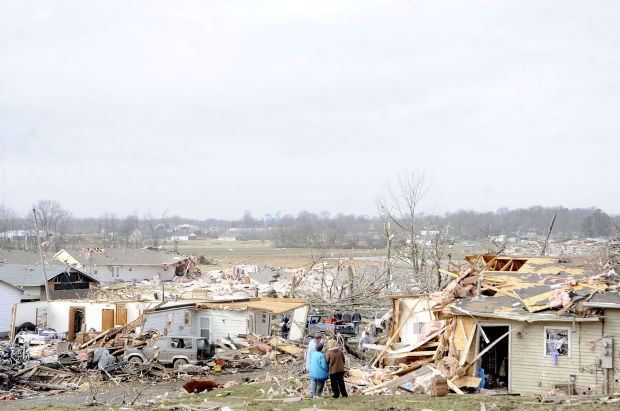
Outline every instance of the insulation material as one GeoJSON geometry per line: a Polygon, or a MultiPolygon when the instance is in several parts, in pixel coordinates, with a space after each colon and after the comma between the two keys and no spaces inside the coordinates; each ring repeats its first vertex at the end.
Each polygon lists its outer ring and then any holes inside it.
{"type": "Polygon", "coordinates": [[[566,307],[571,304],[571,298],[567,292],[561,289],[556,289],[558,290],[554,290],[549,298],[549,307],[553,308],[558,307],[566,307]]]}
{"type": "Polygon", "coordinates": [[[440,371],[444,376],[451,377],[457,375],[457,370],[459,366],[459,363],[457,359],[452,357],[444,357],[438,361],[435,365],[438,371],[440,371]]]}
{"type": "Polygon", "coordinates": [[[442,328],[442,323],[439,321],[430,321],[426,323],[425,323],[422,329],[419,337],[419,341],[423,341],[428,338],[433,334],[438,331],[442,328]]]}

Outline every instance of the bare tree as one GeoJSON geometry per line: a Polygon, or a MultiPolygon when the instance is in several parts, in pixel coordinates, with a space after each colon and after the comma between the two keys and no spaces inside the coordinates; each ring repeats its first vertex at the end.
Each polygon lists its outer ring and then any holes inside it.
{"type": "Polygon", "coordinates": [[[9,234],[9,230],[15,230],[18,226],[17,216],[14,211],[3,206],[0,206],[0,247],[4,248],[8,248],[11,236],[9,234]]]}
{"type": "Polygon", "coordinates": [[[104,244],[112,247],[116,246],[118,234],[119,227],[119,223],[118,219],[114,213],[105,212],[100,216],[99,221],[100,234],[104,242],[104,244]]]}
{"type": "Polygon", "coordinates": [[[62,208],[60,202],[53,200],[40,200],[32,207],[36,210],[40,225],[40,228],[43,232],[44,241],[48,241],[52,237],[57,248],[60,247],[65,236],[68,232],[70,227],[71,212],[62,208]]]}
{"type": "Polygon", "coordinates": [[[396,190],[389,186],[384,197],[378,200],[378,207],[381,218],[387,223],[389,221],[393,226],[393,234],[397,240],[403,245],[396,254],[399,259],[407,264],[416,273],[420,273],[420,247],[417,241],[417,213],[419,205],[427,190],[424,173],[419,172],[402,173],[398,178],[396,190]]]}
{"type": "Polygon", "coordinates": [[[159,244],[159,242],[165,232],[168,210],[164,210],[160,219],[156,219],[148,211],[145,217],[145,221],[147,228],[152,236],[153,244],[156,248],[159,244]]]}
{"type": "Polygon", "coordinates": [[[120,225],[119,232],[124,242],[124,246],[130,248],[130,247],[137,248],[142,244],[138,244],[138,236],[136,232],[139,232],[140,221],[137,213],[135,213],[126,217],[120,225]]]}

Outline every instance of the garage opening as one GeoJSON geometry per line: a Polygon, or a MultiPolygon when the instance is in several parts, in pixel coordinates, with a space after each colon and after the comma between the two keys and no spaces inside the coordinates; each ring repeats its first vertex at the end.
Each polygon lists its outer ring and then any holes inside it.
{"type": "Polygon", "coordinates": [[[509,326],[481,326],[488,339],[488,343],[481,335],[480,340],[479,352],[482,352],[499,338],[503,336],[504,338],[491,347],[487,352],[483,354],[479,361],[479,377],[484,376],[484,388],[491,389],[508,389],[508,367],[509,363],[508,359],[509,353],[509,337],[504,335],[509,331],[509,326]]]}

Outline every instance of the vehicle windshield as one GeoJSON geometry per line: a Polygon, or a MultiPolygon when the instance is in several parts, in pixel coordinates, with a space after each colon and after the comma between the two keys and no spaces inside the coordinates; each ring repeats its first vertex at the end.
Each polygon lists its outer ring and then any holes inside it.
{"type": "Polygon", "coordinates": [[[378,312],[375,317],[377,319],[379,319],[383,317],[387,312],[388,311],[381,311],[383,312],[378,312]]]}

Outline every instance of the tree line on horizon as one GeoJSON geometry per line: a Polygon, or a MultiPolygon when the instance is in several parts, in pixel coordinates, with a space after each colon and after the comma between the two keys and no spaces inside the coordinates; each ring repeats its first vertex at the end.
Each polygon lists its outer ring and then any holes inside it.
{"type": "MultiPolygon", "coordinates": [[[[280,215],[276,218],[256,218],[247,210],[240,219],[232,220],[211,218],[203,219],[190,219],[164,213],[157,217],[148,212],[141,214],[136,213],[121,217],[107,211],[98,217],[78,218],[55,200],[41,200],[33,206],[37,211],[38,223],[43,242],[48,241],[57,249],[68,246],[119,247],[141,247],[147,245],[171,244],[169,238],[175,225],[188,224],[200,227],[195,233],[199,239],[217,238],[231,231],[243,239],[268,241],[279,247],[318,247],[325,246],[337,248],[363,247],[372,248],[384,247],[386,243],[385,228],[386,220],[381,215],[371,216],[305,212],[280,215]]],[[[620,223],[620,215],[609,215],[596,207],[576,208],[532,206],[527,208],[512,209],[504,208],[494,211],[461,210],[438,215],[418,213],[412,223],[418,236],[441,231],[443,236],[451,241],[473,241],[486,239],[490,236],[501,236],[523,238],[546,235],[553,215],[556,215],[551,239],[559,240],[617,236],[620,223]]],[[[31,211],[21,215],[10,209],[0,207],[0,248],[25,248],[27,243],[32,246],[36,245],[34,235],[34,219],[31,211]]],[[[394,223],[399,224],[399,217],[392,216],[394,223]]]]}

